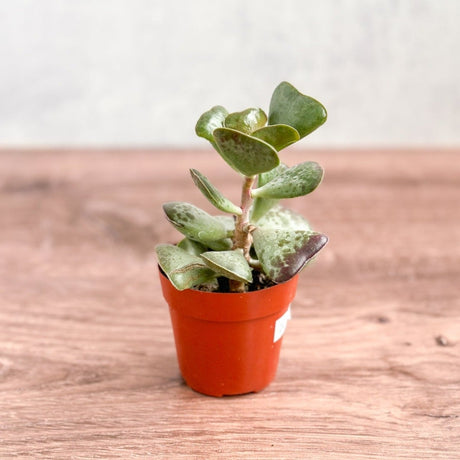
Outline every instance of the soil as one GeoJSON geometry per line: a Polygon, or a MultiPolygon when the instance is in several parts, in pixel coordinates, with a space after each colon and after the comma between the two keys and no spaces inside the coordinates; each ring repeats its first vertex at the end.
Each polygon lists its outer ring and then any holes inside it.
{"type": "MultiPolygon", "coordinates": [[[[249,284],[247,291],[250,292],[256,291],[268,288],[274,286],[276,283],[267,278],[265,274],[259,271],[253,270],[253,283],[249,284]]],[[[222,293],[231,293],[229,285],[229,280],[224,277],[220,277],[216,280],[218,281],[218,285],[212,284],[211,285],[207,284],[198,286],[195,289],[200,291],[222,293]]]]}

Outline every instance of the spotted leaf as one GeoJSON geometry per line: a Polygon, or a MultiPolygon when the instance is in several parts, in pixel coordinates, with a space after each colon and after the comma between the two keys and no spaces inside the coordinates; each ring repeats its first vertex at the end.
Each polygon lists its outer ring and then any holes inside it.
{"type": "Polygon", "coordinates": [[[279,165],[279,159],[276,150],[266,142],[232,129],[226,128],[217,128],[214,132],[214,136],[219,152],[223,158],[233,169],[242,174],[249,177],[268,171],[279,165]]]}
{"type": "Polygon", "coordinates": [[[216,273],[205,264],[203,260],[199,257],[189,253],[183,249],[171,244],[161,244],[156,246],[156,251],[159,265],[176,289],[183,290],[208,282],[216,277],[216,273]]]}
{"type": "Polygon", "coordinates": [[[311,228],[307,220],[301,215],[289,209],[282,207],[280,204],[270,209],[257,223],[257,227],[265,229],[296,230],[311,231],[311,228]]]}
{"type": "Polygon", "coordinates": [[[293,231],[289,231],[277,229],[265,229],[259,228],[253,233],[254,243],[254,248],[265,273],[274,281],[278,283],[286,281],[290,279],[297,274],[328,241],[326,236],[319,233],[300,230],[293,231]]]}
{"type": "Polygon", "coordinates": [[[297,165],[288,169],[263,186],[253,190],[252,195],[256,197],[279,199],[288,198],[292,198],[305,195],[312,192],[321,182],[323,175],[323,171],[321,167],[318,163],[309,161],[297,165]]]}
{"type": "Polygon", "coordinates": [[[223,224],[203,210],[191,204],[184,202],[168,202],[162,206],[170,223],[179,231],[187,237],[195,241],[206,243],[221,240],[227,237],[227,232],[223,224]]]}

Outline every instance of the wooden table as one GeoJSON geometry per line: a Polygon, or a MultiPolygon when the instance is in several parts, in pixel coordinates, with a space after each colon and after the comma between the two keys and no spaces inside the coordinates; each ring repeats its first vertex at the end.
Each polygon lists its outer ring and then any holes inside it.
{"type": "Polygon", "coordinates": [[[203,172],[231,198],[237,201],[240,180],[213,151],[71,151],[0,151],[0,458],[93,459],[97,458],[214,459],[460,459],[460,150],[287,151],[282,159],[289,164],[311,159],[321,162],[327,172],[323,184],[312,195],[289,202],[291,207],[306,213],[314,227],[329,235],[330,243],[315,263],[304,271],[284,341],[277,379],[263,392],[239,397],[215,398],[198,395],[183,384],[178,370],[168,312],[160,292],[153,252],[154,244],[179,238],[163,217],[160,203],[180,199],[211,209],[189,178],[187,169],[192,166],[203,172]]]}

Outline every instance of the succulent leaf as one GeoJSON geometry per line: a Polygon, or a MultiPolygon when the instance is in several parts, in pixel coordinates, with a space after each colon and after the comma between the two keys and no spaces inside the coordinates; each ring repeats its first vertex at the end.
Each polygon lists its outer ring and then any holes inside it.
{"type": "Polygon", "coordinates": [[[221,215],[212,216],[214,217],[214,218],[223,224],[227,232],[227,237],[232,237],[234,233],[235,229],[235,219],[231,216],[221,215]]]}
{"type": "Polygon", "coordinates": [[[294,143],[300,139],[300,136],[296,129],[292,127],[285,124],[277,124],[263,127],[253,132],[252,136],[263,140],[271,145],[278,151],[294,143]]]}
{"type": "Polygon", "coordinates": [[[320,165],[315,162],[308,161],[297,165],[288,169],[261,187],[252,190],[253,197],[271,198],[275,199],[292,198],[305,195],[313,191],[321,182],[323,175],[323,171],[320,165]]]}
{"type": "Polygon", "coordinates": [[[258,179],[258,187],[260,187],[266,184],[272,180],[276,177],[288,170],[289,168],[286,164],[282,163],[280,163],[277,167],[267,172],[266,172],[259,174],[258,179]]]}
{"type": "Polygon", "coordinates": [[[251,221],[255,223],[259,221],[272,207],[276,205],[279,201],[278,199],[260,198],[253,199],[254,200],[251,212],[251,221]]]}
{"type": "Polygon", "coordinates": [[[264,111],[259,108],[250,108],[243,111],[239,112],[230,113],[225,119],[224,124],[225,127],[239,131],[248,134],[250,134],[254,131],[266,125],[267,121],[267,116],[264,111]]]}
{"type": "Polygon", "coordinates": [[[229,128],[217,128],[214,132],[214,138],[218,147],[218,151],[226,162],[234,169],[245,176],[250,177],[268,171],[279,165],[279,159],[276,150],[269,144],[263,141],[243,133],[229,128]]]}
{"type": "MultiPolygon", "coordinates": [[[[256,223],[260,218],[274,206],[280,201],[278,199],[262,198],[255,198],[253,204],[251,214],[251,220],[256,223]]],[[[261,187],[288,169],[288,166],[282,163],[279,166],[270,171],[263,173],[259,174],[258,179],[258,187],[261,187]]]]}
{"type": "Polygon", "coordinates": [[[257,227],[264,229],[276,229],[293,231],[294,230],[312,231],[308,221],[301,215],[280,205],[277,205],[268,211],[257,223],[257,227]]]}
{"type": "Polygon", "coordinates": [[[286,281],[290,279],[297,274],[328,241],[326,236],[319,233],[300,230],[290,231],[275,229],[266,229],[258,228],[253,234],[255,251],[265,273],[274,281],[278,283],[286,281]]]}
{"type": "Polygon", "coordinates": [[[216,273],[206,265],[200,257],[191,254],[177,246],[169,244],[161,244],[156,246],[156,250],[158,261],[160,266],[176,289],[181,290],[187,289],[209,281],[216,277],[216,273]]]}
{"type": "Polygon", "coordinates": [[[283,82],[278,85],[273,94],[271,99],[269,113],[269,125],[284,124],[291,126],[297,130],[301,138],[311,133],[325,122],[327,118],[327,114],[326,110],[322,104],[314,99],[301,93],[289,83],[283,82]]]}
{"type": "Polygon", "coordinates": [[[200,241],[201,243],[205,245],[209,248],[215,251],[223,251],[228,250],[232,248],[233,244],[232,240],[229,238],[223,238],[225,239],[221,239],[212,241],[200,241]]]}
{"type": "Polygon", "coordinates": [[[237,215],[241,215],[241,208],[234,204],[228,199],[214,186],[211,183],[205,176],[195,169],[191,169],[190,172],[193,180],[195,184],[200,190],[207,199],[218,209],[225,212],[237,215]]]}
{"type": "Polygon", "coordinates": [[[252,271],[241,250],[231,250],[229,251],[206,252],[200,255],[205,263],[213,270],[221,275],[234,280],[244,282],[252,282],[252,271]]]}
{"type": "Polygon", "coordinates": [[[208,249],[205,245],[196,241],[191,240],[188,238],[184,238],[176,245],[180,248],[184,250],[188,253],[197,256],[204,252],[208,249]]]}
{"type": "Polygon", "coordinates": [[[183,202],[168,202],[162,206],[170,223],[179,231],[187,237],[193,240],[208,244],[208,243],[226,238],[227,232],[223,224],[203,210],[189,203],[183,202]]]}
{"type": "Polygon", "coordinates": [[[221,106],[214,106],[209,110],[201,115],[201,116],[197,122],[195,129],[197,135],[206,139],[214,144],[213,132],[216,128],[224,126],[224,121],[228,114],[227,110],[221,106]]]}

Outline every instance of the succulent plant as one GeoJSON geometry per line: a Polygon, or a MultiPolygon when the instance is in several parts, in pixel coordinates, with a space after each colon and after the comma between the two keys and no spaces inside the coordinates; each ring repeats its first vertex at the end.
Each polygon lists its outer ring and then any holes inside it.
{"type": "Polygon", "coordinates": [[[275,89],[271,99],[268,116],[259,108],[250,108],[240,112],[229,113],[223,106],[215,106],[201,116],[196,125],[196,133],[210,142],[226,163],[242,176],[241,202],[237,205],[224,196],[203,174],[194,169],[189,170],[194,183],[213,206],[227,215],[214,216],[188,202],[167,202],[163,206],[167,219],[185,237],[177,244],[160,244],[155,247],[160,267],[178,291],[190,288],[236,292],[242,292],[269,284],[285,282],[297,274],[324,247],[328,239],[324,234],[313,231],[304,217],[280,205],[279,200],[307,195],[318,187],[323,177],[323,170],[317,162],[307,161],[290,167],[280,161],[279,152],[312,132],[326,121],[327,113],[322,104],[310,97],[302,94],[288,82],[282,82],[275,89]]]}

